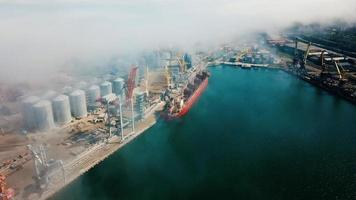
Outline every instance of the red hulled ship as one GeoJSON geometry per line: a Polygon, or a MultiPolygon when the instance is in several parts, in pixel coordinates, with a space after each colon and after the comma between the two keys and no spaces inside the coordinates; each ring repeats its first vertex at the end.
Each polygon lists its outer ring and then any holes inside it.
{"type": "Polygon", "coordinates": [[[172,97],[170,99],[169,104],[168,102],[167,115],[168,119],[172,119],[181,117],[188,113],[188,112],[196,101],[197,101],[207,86],[208,85],[209,73],[205,70],[201,70],[203,71],[196,72],[192,74],[191,78],[188,79],[188,83],[176,94],[172,97]]]}

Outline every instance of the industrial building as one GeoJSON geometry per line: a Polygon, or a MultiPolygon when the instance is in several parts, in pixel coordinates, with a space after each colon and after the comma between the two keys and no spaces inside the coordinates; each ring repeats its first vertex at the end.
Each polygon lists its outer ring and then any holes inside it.
{"type": "Polygon", "coordinates": [[[72,115],[77,118],[85,117],[87,114],[86,98],[85,93],[83,90],[76,90],[72,92],[69,97],[70,103],[70,107],[72,115]]]}
{"type": "Polygon", "coordinates": [[[68,123],[72,120],[71,115],[70,106],[69,97],[65,95],[59,95],[52,100],[53,112],[55,122],[59,125],[67,124],[68,123]]]}

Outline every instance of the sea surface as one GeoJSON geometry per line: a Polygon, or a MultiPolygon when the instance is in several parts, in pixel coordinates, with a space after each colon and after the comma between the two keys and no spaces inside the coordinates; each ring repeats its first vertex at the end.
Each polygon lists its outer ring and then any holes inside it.
{"type": "Polygon", "coordinates": [[[219,66],[210,69],[212,75],[206,90],[190,111],[184,118],[173,121],[160,120],[156,125],[58,193],[52,200],[159,200],[204,199],[281,200],[356,199],[356,106],[345,101],[281,71],[257,70],[248,70],[219,66]]]}

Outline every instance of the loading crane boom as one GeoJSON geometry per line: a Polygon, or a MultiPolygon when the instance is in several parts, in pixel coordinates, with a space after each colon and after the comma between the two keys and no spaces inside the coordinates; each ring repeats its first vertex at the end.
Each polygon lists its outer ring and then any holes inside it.
{"type": "Polygon", "coordinates": [[[126,100],[127,106],[130,105],[130,102],[132,98],[134,87],[135,89],[135,85],[136,75],[138,67],[134,66],[131,69],[131,70],[128,77],[127,83],[126,86],[127,84],[127,89],[126,100]]]}
{"type": "Polygon", "coordinates": [[[186,65],[185,60],[184,62],[183,56],[180,55],[182,54],[177,54],[177,60],[180,67],[180,72],[185,72],[187,68],[186,65]]]}
{"type": "Polygon", "coordinates": [[[59,168],[59,171],[60,169],[62,173],[61,173],[64,183],[66,183],[64,166],[62,160],[56,160],[52,159],[48,160],[46,151],[43,145],[42,144],[36,147],[31,145],[26,146],[28,147],[28,148],[32,153],[35,165],[35,169],[36,175],[35,173],[36,184],[39,189],[43,189],[48,187],[50,180],[50,178],[54,176],[59,168]]]}
{"type": "Polygon", "coordinates": [[[295,38],[295,42],[294,57],[293,61],[294,65],[294,67],[301,66],[299,67],[301,68],[297,69],[299,73],[306,73],[306,69],[305,68],[307,59],[310,52],[310,48],[312,43],[310,41],[308,44],[307,49],[306,49],[304,54],[303,57],[299,56],[298,49],[298,41],[300,40],[299,38],[295,38]]]}
{"type": "Polygon", "coordinates": [[[305,68],[306,63],[308,55],[309,55],[311,44],[311,42],[309,42],[306,50],[303,58],[303,68],[305,68]]]}
{"type": "Polygon", "coordinates": [[[342,75],[338,65],[337,62],[338,61],[334,61],[335,66],[337,70],[339,79],[342,79],[342,75]]]}

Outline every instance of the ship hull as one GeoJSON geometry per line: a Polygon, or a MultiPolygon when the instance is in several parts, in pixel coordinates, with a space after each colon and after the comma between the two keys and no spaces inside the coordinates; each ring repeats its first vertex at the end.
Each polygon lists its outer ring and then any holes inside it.
{"type": "Polygon", "coordinates": [[[204,80],[195,91],[184,105],[181,111],[178,113],[174,115],[170,115],[169,118],[170,119],[178,118],[182,117],[187,114],[194,104],[199,98],[206,88],[208,84],[208,78],[205,78],[204,80]]]}

